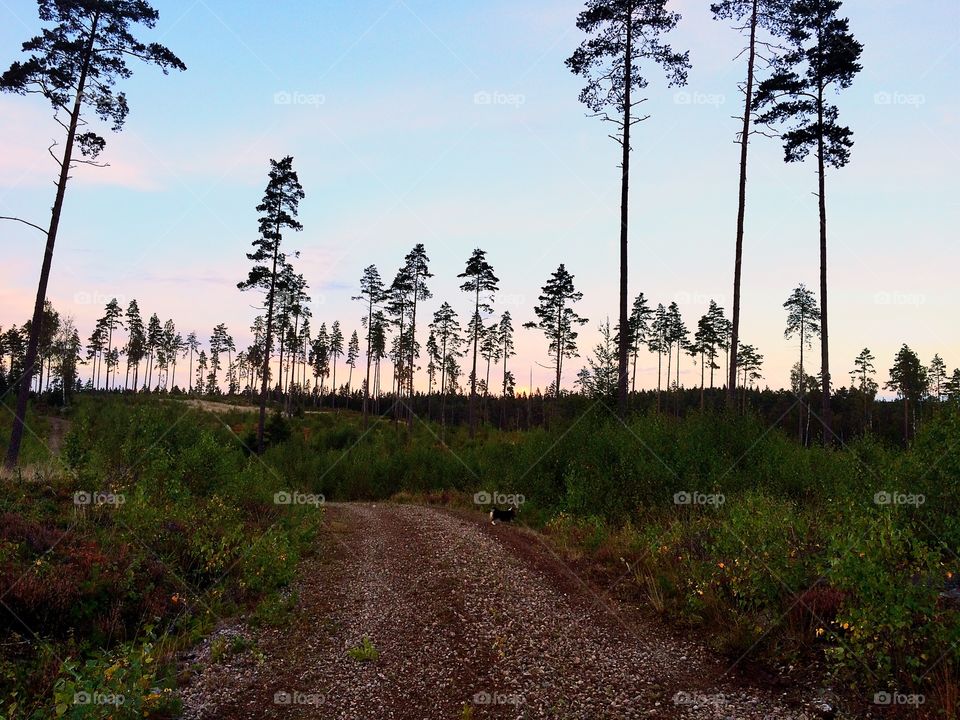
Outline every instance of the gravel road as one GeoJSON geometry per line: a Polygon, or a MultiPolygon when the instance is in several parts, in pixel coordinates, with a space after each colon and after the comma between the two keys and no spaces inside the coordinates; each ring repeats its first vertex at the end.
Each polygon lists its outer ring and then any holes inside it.
{"type": "Polygon", "coordinates": [[[237,620],[223,625],[184,661],[199,669],[182,693],[185,718],[311,718],[424,720],[438,718],[668,718],[812,720],[821,717],[811,696],[808,707],[787,706],[784,699],[723,674],[726,665],[694,642],[678,640],[658,624],[617,605],[582,582],[531,532],[501,524],[493,526],[474,517],[428,507],[386,504],[336,504],[326,507],[325,557],[305,564],[295,585],[299,600],[290,624],[280,629],[254,629],[237,620]],[[223,645],[239,635],[255,647],[210,663],[211,644],[223,645]],[[376,660],[358,661],[347,653],[367,636],[380,655],[376,660]]]}

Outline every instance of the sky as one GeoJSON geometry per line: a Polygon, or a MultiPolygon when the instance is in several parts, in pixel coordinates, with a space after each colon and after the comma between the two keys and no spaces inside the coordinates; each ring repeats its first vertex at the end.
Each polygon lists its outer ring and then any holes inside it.
{"type": "MultiPolygon", "coordinates": [[[[582,82],[563,63],[583,38],[574,25],[582,0],[496,0],[479,4],[450,0],[368,0],[261,3],[218,0],[154,0],[161,21],[141,38],[166,44],[189,68],[166,77],[154,67],[133,65],[134,77],[122,83],[132,109],[122,133],[107,133],[106,168],[78,167],[68,189],[48,293],[58,311],[74,317],[85,340],[109,298],[137,299],[146,317],[153,312],[206,339],[216,323],[226,323],[240,348],[249,345],[258,297],[235,288],[246,275],[270,159],[292,154],[306,197],[300,207],[304,232],[283,239],[310,285],[314,328],[338,319],[346,331],[360,330],[361,305],[353,300],[363,268],[373,262],[389,281],[414,243],[425,243],[433,273],[429,314],[446,299],[466,319],[471,307],[456,278],[474,247],[483,248],[501,281],[495,313],[510,309],[516,327],[533,318],[540,287],[562,262],[584,295],[577,312],[589,319],[578,342],[583,357],[598,340],[598,324],[616,320],[619,252],[619,146],[577,100],[582,82]]],[[[846,0],[842,10],[865,49],[853,87],[833,98],[855,135],[851,163],[827,174],[831,360],[835,384],[843,384],[860,349],[872,348],[882,385],[898,348],[906,342],[927,362],[938,352],[951,369],[960,365],[958,219],[960,2],[929,0],[920,6],[905,0],[846,0]]],[[[686,88],[666,88],[655,65],[644,69],[651,81],[633,142],[630,217],[630,289],[656,303],[677,302],[691,332],[711,299],[731,310],[739,148],[735,142],[743,77],[742,38],[725,22],[712,20],[707,1],[677,0],[670,5],[684,16],[669,40],[676,49],[689,50],[692,67],[686,88]]],[[[820,287],[815,162],[784,164],[778,140],[758,136],[751,142],[742,292],[742,338],[765,356],[762,385],[786,386],[799,342],[784,338],[784,301],[797,284],[820,287]]],[[[41,98],[3,95],[0,99],[0,213],[47,225],[56,169],[46,150],[62,134],[41,98]]],[[[31,315],[42,256],[42,234],[20,224],[0,221],[0,327],[21,323],[31,315]]],[[[31,0],[0,0],[0,66],[20,58],[19,45],[42,27],[31,0]]],[[[518,330],[518,357],[510,360],[520,388],[550,383],[546,340],[536,330],[518,330]]],[[[656,387],[656,356],[643,353],[638,368],[638,385],[656,387]]],[[[681,382],[698,386],[700,371],[685,358],[681,382]]],[[[565,365],[564,386],[571,386],[582,359],[565,365]]]]}

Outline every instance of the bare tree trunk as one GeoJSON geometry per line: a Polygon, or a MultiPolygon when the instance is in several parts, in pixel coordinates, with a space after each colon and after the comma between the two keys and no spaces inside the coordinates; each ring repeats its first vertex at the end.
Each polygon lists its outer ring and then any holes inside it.
{"type": "Polygon", "coordinates": [[[680,368],[680,364],[682,352],[682,344],[678,339],[677,348],[676,383],[675,404],[675,411],[676,417],[680,417],[681,390],[679,382],[680,368]]]}
{"type": "Polygon", "coordinates": [[[705,376],[704,357],[704,353],[702,349],[700,355],[701,363],[701,377],[700,400],[700,409],[702,413],[704,410],[704,399],[705,376]]]}
{"type": "Polygon", "coordinates": [[[825,194],[825,174],[823,124],[823,88],[820,87],[818,97],[818,121],[820,129],[818,141],[818,166],[820,238],[820,284],[821,306],[821,328],[822,404],[821,411],[824,428],[824,444],[832,443],[833,429],[833,422],[830,398],[830,385],[828,327],[827,242],[827,228],[825,194]]]}
{"type": "Polygon", "coordinates": [[[371,331],[373,318],[372,317],[373,297],[372,290],[369,299],[367,321],[367,338],[366,361],[366,378],[362,410],[363,418],[363,425],[365,429],[368,424],[368,408],[370,393],[371,349],[371,331]]]}
{"type": "Polygon", "coordinates": [[[112,335],[113,329],[111,326],[108,333],[108,344],[107,359],[108,357],[107,372],[106,383],[108,392],[110,389],[110,371],[112,362],[112,335]]]}
{"type": "Polygon", "coordinates": [[[623,141],[622,156],[621,199],[619,318],[620,332],[618,352],[618,414],[625,419],[627,411],[627,385],[629,328],[628,305],[628,214],[629,174],[631,106],[632,60],[632,19],[633,2],[627,2],[626,39],[624,63],[623,141]]]}
{"type": "Polygon", "coordinates": [[[38,368],[38,373],[36,391],[38,395],[42,393],[43,389],[44,369],[44,358],[38,353],[38,360],[37,364],[38,368]]]}
{"type": "Polygon", "coordinates": [[[657,411],[660,412],[661,408],[661,387],[662,365],[662,350],[658,348],[658,377],[656,398],[657,406],[657,411]]]}
{"type": "Polygon", "coordinates": [[[446,416],[445,412],[446,402],[446,395],[445,391],[446,385],[446,371],[447,355],[446,351],[447,343],[447,335],[443,334],[442,347],[441,351],[442,355],[440,372],[441,374],[441,386],[440,390],[441,396],[441,440],[443,440],[445,429],[446,416]]]}
{"type": "Polygon", "coordinates": [[[336,408],[337,389],[336,378],[337,354],[333,354],[332,383],[332,389],[333,395],[332,406],[336,408]]]}
{"type": "Polygon", "coordinates": [[[728,374],[727,401],[728,407],[733,405],[737,380],[738,351],[740,316],[740,301],[746,190],[748,149],[753,98],[754,72],[756,56],[756,34],[758,19],[758,8],[759,0],[753,0],[751,13],[747,76],[745,92],[743,123],[740,140],[741,148],[737,223],[736,238],[732,320],[730,346],[728,361],[728,374]]]}
{"type": "Polygon", "coordinates": [[[4,465],[12,470],[18,462],[31,383],[37,358],[44,306],[54,250],[73,153],[75,138],[81,111],[84,91],[96,37],[100,14],[95,13],[86,47],[83,64],[80,71],[75,101],[70,118],[55,200],[52,210],[43,259],[24,365],[24,374],[20,379],[15,416],[4,465]]]}
{"type": "Polygon", "coordinates": [[[909,444],[909,402],[908,398],[906,394],[904,394],[904,434],[905,444],[909,444]]]}
{"type": "Polygon", "coordinates": [[[799,420],[799,438],[802,445],[806,447],[806,439],[803,428],[806,382],[805,383],[804,365],[805,319],[801,316],[800,337],[800,353],[799,376],[800,407],[799,420]]]}
{"type": "Polygon", "coordinates": [[[414,394],[414,380],[415,348],[416,319],[419,289],[419,264],[415,273],[413,285],[414,291],[411,322],[411,334],[408,385],[409,391],[410,407],[408,410],[408,429],[412,430],[413,426],[413,411],[412,407],[414,394]]]}
{"type": "Polygon", "coordinates": [[[294,346],[288,354],[288,361],[289,365],[287,375],[286,388],[285,411],[289,416],[291,407],[291,394],[297,360],[298,326],[299,319],[299,315],[295,316],[293,337],[294,339],[294,346]]]}
{"type": "Polygon", "coordinates": [[[556,372],[555,396],[559,401],[560,395],[560,386],[562,367],[562,356],[564,341],[562,330],[562,323],[563,305],[561,304],[558,311],[558,322],[557,326],[558,330],[556,372]]]}
{"type": "Polygon", "coordinates": [[[505,339],[504,345],[503,362],[503,375],[502,392],[502,396],[505,396],[506,392],[507,378],[507,364],[508,360],[507,353],[507,344],[505,339]]]}
{"type": "Polygon", "coordinates": [[[670,343],[667,348],[668,352],[667,377],[667,402],[669,402],[671,390],[672,367],[673,347],[672,343],[670,343]]]}
{"type": "Polygon", "coordinates": [[[278,239],[275,246],[272,267],[268,301],[266,325],[264,337],[264,343],[261,388],[261,394],[259,406],[257,438],[258,455],[264,452],[264,433],[271,345],[274,298],[276,283],[276,271],[278,263],[280,226],[278,221],[277,226],[277,233],[278,239]]]}
{"type": "Polygon", "coordinates": [[[480,283],[480,276],[476,277],[476,288],[475,311],[473,319],[474,328],[473,335],[472,367],[471,376],[471,389],[469,403],[469,434],[472,439],[476,430],[475,404],[476,396],[477,345],[480,323],[479,303],[480,283]]]}

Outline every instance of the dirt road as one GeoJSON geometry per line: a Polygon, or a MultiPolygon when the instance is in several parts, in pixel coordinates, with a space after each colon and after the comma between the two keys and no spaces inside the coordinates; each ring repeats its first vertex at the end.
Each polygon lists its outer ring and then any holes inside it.
{"type": "Polygon", "coordinates": [[[190,658],[201,669],[183,692],[185,718],[319,718],[420,720],[438,718],[704,718],[747,720],[755,718],[809,719],[823,717],[813,696],[801,708],[723,673],[727,666],[695,643],[677,640],[648,617],[617,605],[577,579],[531,532],[433,508],[390,504],[351,504],[327,506],[325,558],[305,566],[295,588],[299,599],[291,624],[280,629],[251,629],[238,620],[223,627],[190,658]],[[379,656],[374,660],[353,659],[348,652],[366,638],[379,656]],[[246,648],[229,657],[210,661],[212,644],[246,648]]]}

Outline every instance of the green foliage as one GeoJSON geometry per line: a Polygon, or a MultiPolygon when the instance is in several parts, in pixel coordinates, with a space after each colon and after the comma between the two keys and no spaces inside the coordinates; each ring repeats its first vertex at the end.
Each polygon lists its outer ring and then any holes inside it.
{"type": "MultiPolygon", "coordinates": [[[[161,675],[162,670],[157,661],[156,648],[151,641],[140,644],[123,644],[109,651],[96,652],[83,663],[68,658],[62,665],[53,690],[53,716],[60,718],[80,719],[99,718],[134,718],[155,715],[176,715],[179,710],[179,703],[173,695],[169,679],[161,675]]],[[[146,634],[151,635],[149,626],[146,634]]]]}
{"type": "MultiPolygon", "coordinates": [[[[732,654],[782,659],[823,656],[844,683],[879,683],[902,689],[924,686],[923,670],[944,653],[959,662],[952,647],[960,638],[956,602],[941,594],[958,587],[960,564],[950,550],[960,546],[960,514],[952,500],[960,491],[960,413],[946,409],[922,427],[909,451],[896,450],[868,436],[841,450],[803,447],[756,418],[695,414],[680,420],[653,413],[631,418],[625,427],[599,405],[571,423],[520,433],[481,429],[472,440],[464,428],[416,424],[413,431],[381,419],[364,432],[354,415],[312,414],[285,420],[286,440],[271,443],[262,456],[248,455],[237,438],[255,426],[256,414],[237,411],[215,417],[172,401],[81,402],[63,451],[71,473],[51,476],[47,490],[14,482],[3,486],[1,512],[16,507],[18,522],[6,522],[0,540],[0,559],[20,581],[4,601],[60,648],[69,634],[81,640],[69,656],[79,662],[144,640],[134,619],[155,616],[168,632],[195,634],[209,622],[211,608],[230,609],[266,597],[253,622],[281,626],[297,602],[283,591],[316,534],[323,509],[312,505],[275,505],[273,494],[296,489],[324,495],[328,500],[385,499],[399,493],[444,498],[484,491],[524,496],[520,521],[541,526],[566,552],[591,554],[630,571],[637,593],[671,618],[703,629],[717,647],[732,654]],[[76,490],[97,488],[125,494],[126,502],[118,508],[88,508],[77,527],[89,543],[59,542],[38,566],[34,563],[76,517],[70,499],[76,490]],[[923,504],[877,504],[881,493],[925,498],[923,504]],[[680,492],[724,499],[710,504],[677,504],[680,492]],[[121,608],[108,635],[102,627],[121,608]],[[26,538],[45,538],[46,545],[31,546],[26,538]]],[[[25,673],[7,661],[0,665],[0,683],[25,688],[25,673]]],[[[365,657],[377,651],[370,642],[355,649],[365,657]]],[[[38,652],[32,672],[39,673],[44,661],[38,652]]]]}
{"type": "Polygon", "coordinates": [[[946,580],[958,571],[956,556],[943,557],[941,549],[923,542],[909,526],[902,526],[891,513],[881,513],[877,516],[865,515],[857,518],[844,531],[837,529],[830,546],[832,583],[847,595],[836,620],[822,630],[830,644],[827,653],[846,677],[856,679],[867,671],[884,681],[915,688],[924,678],[932,663],[945,654],[954,661],[960,658],[960,617],[956,611],[943,606],[939,598],[946,580]]]}
{"type": "Polygon", "coordinates": [[[274,592],[258,605],[251,618],[252,624],[256,626],[281,627],[288,623],[298,602],[298,594],[291,592],[274,592]]]}
{"type": "MultiPolygon", "coordinates": [[[[235,433],[257,416],[235,412],[222,418],[169,401],[100,398],[81,402],[63,447],[64,470],[29,485],[10,478],[0,482],[0,592],[12,611],[48,642],[51,653],[33,645],[30,657],[0,658],[0,695],[20,699],[13,717],[50,716],[59,708],[65,717],[129,717],[167,713],[163,678],[171,672],[169,652],[154,647],[143,621],[151,618],[167,643],[209,631],[209,620],[274,594],[292,579],[297,562],[311,546],[324,510],[315,506],[275,505],[273,494],[292,487],[284,476],[255,456],[247,457],[235,433]],[[73,693],[123,694],[123,706],[95,702],[78,709],[72,702],[73,693]],[[74,493],[110,493],[122,503],[74,505],[74,493]],[[50,656],[66,659],[61,667],[51,666],[50,656]]],[[[20,631],[9,615],[0,628],[6,634],[20,631]]]]}
{"type": "Polygon", "coordinates": [[[379,657],[379,651],[368,636],[364,636],[360,644],[348,650],[348,655],[354,660],[360,662],[369,662],[376,661],[379,657]]]}

